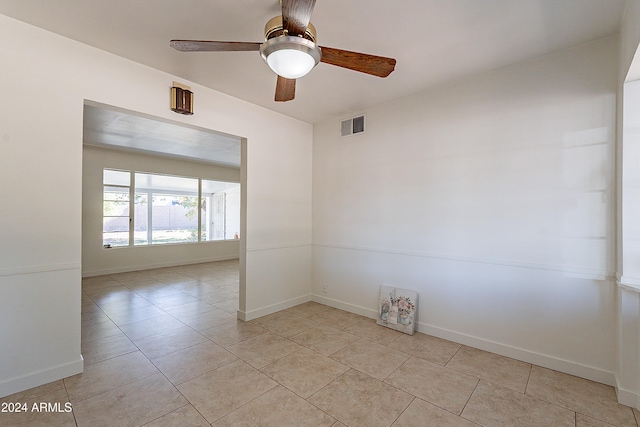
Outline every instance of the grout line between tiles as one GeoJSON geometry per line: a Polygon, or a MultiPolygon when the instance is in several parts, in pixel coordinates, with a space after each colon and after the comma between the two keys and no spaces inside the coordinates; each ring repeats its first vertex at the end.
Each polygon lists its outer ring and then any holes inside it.
{"type": "MultiPolygon", "coordinates": [[[[465,403],[465,404],[460,412],[460,414],[458,414],[459,417],[464,419],[467,420],[466,418],[462,417],[462,415],[466,407],[470,401],[478,386],[481,380],[479,377],[478,380],[474,388],[474,389],[465,403]]],[[[474,422],[470,420],[469,420],[467,421],[474,422]]]]}
{"type": "Polygon", "coordinates": [[[409,407],[417,398],[416,396],[413,396],[413,398],[407,405],[393,421],[391,424],[391,426],[400,418],[409,407]]]}
{"type": "Polygon", "coordinates": [[[527,379],[524,392],[522,393],[525,395],[527,395],[527,390],[531,376],[533,368],[533,366],[534,365],[530,364],[529,371],[527,378],[527,379]]]}
{"type": "Polygon", "coordinates": [[[160,416],[141,425],[138,427],[143,427],[148,425],[158,420],[163,417],[172,413],[185,407],[190,405],[193,407],[187,399],[187,403],[185,405],[181,406],[170,412],[166,414],[160,415],[160,416]]]}
{"type": "MultiPolygon", "coordinates": [[[[460,345],[456,351],[455,352],[443,366],[448,368],[448,367],[449,364],[460,351],[462,349],[463,345],[460,345]]],[[[451,368],[449,368],[449,369],[453,369],[451,368]]]]}
{"type": "MultiPolygon", "coordinates": [[[[63,377],[62,381],[65,392],[67,398],[67,402],[71,403],[68,391],[65,380],[63,377]]],[[[73,403],[71,404],[72,410],[71,412],[74,419],[74,424],[75,422],[76,427],[78,426],[78,422],[76,418],[75,411],[73,408],[73,403]]]]}

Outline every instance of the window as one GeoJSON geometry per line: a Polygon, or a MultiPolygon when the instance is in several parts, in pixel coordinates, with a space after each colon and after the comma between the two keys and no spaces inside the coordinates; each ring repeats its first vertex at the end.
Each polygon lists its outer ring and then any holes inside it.
{"type": "Polygon", "coordinates": [[[240,207],[240,184],[202,179],[138,172],[104,170],[104,212],[103,243],[105,247],[152,245],[235,239],[239,239],[240,207]]]}
{"type": "Polygon", "coordinates": [[[136,209],[134,217],[134,225],[135,245],[198,242],[199,217],[197,212],[199,179],[164,175],[143,173],[135,173],[135,189],[136,209]]]}
{"type": "Polygon", "coordinates": [[[128,171],[106,170],[103,171],[103,244],[106,248],[118,246],[129,246],[130,199],[130,174],[128,171]]]}

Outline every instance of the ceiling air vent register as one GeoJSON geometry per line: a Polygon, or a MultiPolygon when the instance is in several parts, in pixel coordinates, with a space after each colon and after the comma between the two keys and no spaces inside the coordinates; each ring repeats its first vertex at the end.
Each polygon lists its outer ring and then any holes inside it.
{"type": "Polygon", "coordinates": [[[359,116],[344,120],[341,123],[341,136],[344,137],[362,133],[364,133],[365,129],[365,118],[364,114],[359,116]]]}

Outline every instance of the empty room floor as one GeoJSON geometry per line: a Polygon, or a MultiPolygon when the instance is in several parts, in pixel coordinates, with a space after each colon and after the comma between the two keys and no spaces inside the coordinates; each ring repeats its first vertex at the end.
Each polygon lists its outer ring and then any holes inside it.
{"type": "Polygon", "coordinates": [[[26,412],[0,412],[0,426],[251,426],[520,426],[637,427],[640,412],[618,404],[612,387],[419,333],[410,336],[376,325],[375,320],[326,306],[310,302],[245,323],[236,319],[238,299],[238,261],[223,261],[203,264],[108,275],[83,279],[82,306],[82,351],[85,361],[84,373],[0,399],[5,410],[9,403],[25,403],[26,412]],[[45,401],[61,411],[32,411],[45,401]]]}

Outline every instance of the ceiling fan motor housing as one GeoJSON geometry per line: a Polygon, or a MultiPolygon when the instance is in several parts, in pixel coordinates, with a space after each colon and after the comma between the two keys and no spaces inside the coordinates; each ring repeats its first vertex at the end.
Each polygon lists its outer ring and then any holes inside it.
{"type": "MultiPolygon", "coordinates": [[[[265,26],[265,40],[280,36],[287,35],[283,25],[282,15],[278,15],[267,22],[265,26]]],[[[311,42],[316,43],[317,35],[316,29],[310,21],[305,31],[304,38],[311,41],[311,42]]]]}

